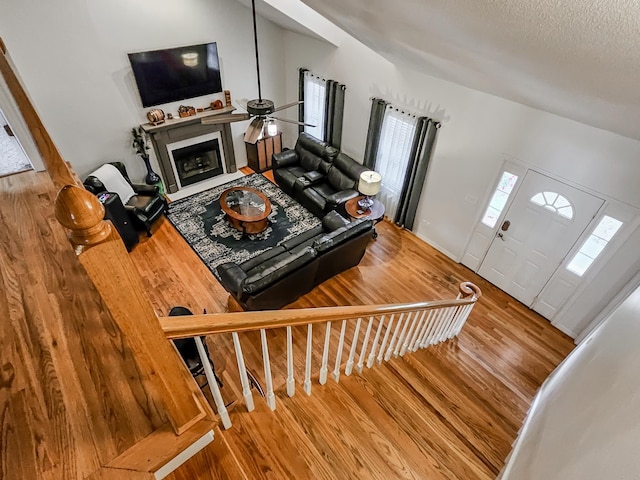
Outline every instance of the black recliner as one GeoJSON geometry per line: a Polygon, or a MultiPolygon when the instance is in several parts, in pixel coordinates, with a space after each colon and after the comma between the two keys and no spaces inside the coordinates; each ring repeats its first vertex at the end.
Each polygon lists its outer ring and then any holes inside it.
{"type": "MultiPolygon", "coordinates": [[[[166,199],[159,192],[159,188],[154,185],[136,184],[132,183],[127,173],[125,165],[121,162],[111,162],[110,164],[116,167],[125,180],[131,185],[135,194],[124,205],[135,228],[140,231],[146,231],[147,235],[151,237],[151,225],[163,215],[167,205],[166,199]]],[[[84,180],[83,185],[87,190],[96,195],[107,192],[105,185],[95,176],[90,175],[84,180]]]]}

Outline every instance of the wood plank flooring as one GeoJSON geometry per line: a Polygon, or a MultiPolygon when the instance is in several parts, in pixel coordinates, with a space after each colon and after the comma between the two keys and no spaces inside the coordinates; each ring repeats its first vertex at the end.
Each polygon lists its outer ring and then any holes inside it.
{"type": "MultiPolygon", "coordinates": [[[[368,478],[481,479],[496,478],[534,395],[548,374],[573,349],[573,342],[543,318],[411,234],[385,221],[377,226],[379,238],[371,243],[361,264],[327,281],[287,308],[401,302],[455,298],[460,281],[473,281],[484,293],[458,339],[402,358],[387,364],[321,387],[315,382],[312,396],[307,398],[299,384],[297,396],[290,400],[279,387],[277,394],[278,409],[271,413],[256,395],[257,412],[249,413],[240,404],[231,412],[232,429],[218,432],[214,443],[169,478],[368,478]],[[218,455],[225,459],[219,464],[215,459],[218,455]],[[207,470],[201,465],[217,465],[207,470]]],[[[155,228],[153,237],[143,240],[131,253],[158,314],[165,316],[173,305],[184,305],[195,311],[226,311],[227,293],[166,219],[155,228]]],[[[227,402],[238,399],[237,373],[229,334],[208,339],[217,370],[226,383],[221,392],[227,402]]],[[[285,347],[283,332],[269,332],[271,356],[277,387],[284,381],[285,347]]],[[[247,364],[262,381],[261,353],[256,334],[241,335],[247,364]]],[[[301,372],[304,346],[304,331],[294,333],[297,371],[301,372]]],[[[314,366],[320,363],[321,347],[314,347],[314,366]]],[[[325,329],[317,327],[315,335],[321,339],[325,329]]]]}
{"type": "Polygon", "coordinates": [[[0,480],[61,479],[82,479],[166,422],[159,401],[148,387],[147,374],[138,368],[130,348],[77,259],[63,229],[52,216],[56,192],[48,175],[31,171],[0,178],[0,480]]]}

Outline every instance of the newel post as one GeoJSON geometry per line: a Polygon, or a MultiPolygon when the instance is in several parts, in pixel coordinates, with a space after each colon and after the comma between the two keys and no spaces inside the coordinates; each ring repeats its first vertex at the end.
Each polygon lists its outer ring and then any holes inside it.
{"type": "Polygon", "coordinates": [[[201,392],[184,366],[175,349],[166,338],[151,304],[144,291],[142,281],[119,235],[109,222],[103,220],[104,208],[95,196],[86,190],[76,186],[66,185],[59,191],[55,206],[55,216],[60,223],[71,232],[69,236],[79,259],[101,296],[112,317],[126,338],[140,369],[144,372],[164,403],[166,414],[176,434],[180,434],[202,419],[213,419],[214,415],[201,392]]]}

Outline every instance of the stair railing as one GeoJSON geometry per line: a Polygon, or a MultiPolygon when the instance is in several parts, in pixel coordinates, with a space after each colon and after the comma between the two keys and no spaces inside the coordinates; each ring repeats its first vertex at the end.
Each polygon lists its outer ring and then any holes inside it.
{"type": "Polygon", "coordinates": [[[168,339],[194,337],[218,413],[224,427],[231,428],[230,418],[200,337],[231,332],[246,410],[253,411],[254,403],[239,333],[259,331],[265,384],[265,402],[271,410],[275,410],[276,404],[266,330],[286,328],[286,391],[289,398],[295,394],[295,379],[293,345],[293,328],[306,327],[305,365],[302,381],[303,389],[308,396],[312,393],[312,361],[315,329],[323,332],[316,341],[322,342],[322,357],[317,375],[319,385],[326,384],[330,369],[335,382],[339,382],[341,374],[348,376],[355,370],[359,372],[397,357],[452,339],[459,334],[481,293],[477,286],[469,282],[462,282],[459,288],[460,292],[455,300],[378,305],[316,308],[161,317],[159,321],[168,339]],[[329,358],[332,340],[336,341],[335,360],[329,358]],[[353,333],[347,336],[347,326],[354,323],[353,333]],[[335,322],[340,334],[332,335],[335,322]]]}

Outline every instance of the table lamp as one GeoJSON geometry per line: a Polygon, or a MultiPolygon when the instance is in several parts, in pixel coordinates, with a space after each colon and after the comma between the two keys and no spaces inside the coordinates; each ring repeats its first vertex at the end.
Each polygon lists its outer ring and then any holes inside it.
{"type": "Polygon", "coordinates": [[[365,197],[358,201],[358,206],[363,210],[369,210],[374,203],[372,197],[379,193],[380,190],[382,177],[378,172],[372,171],[365,171],[360,174],[357,190],[365,197]]]}

